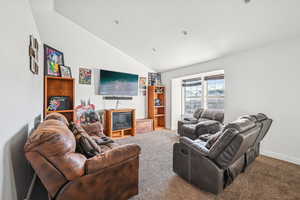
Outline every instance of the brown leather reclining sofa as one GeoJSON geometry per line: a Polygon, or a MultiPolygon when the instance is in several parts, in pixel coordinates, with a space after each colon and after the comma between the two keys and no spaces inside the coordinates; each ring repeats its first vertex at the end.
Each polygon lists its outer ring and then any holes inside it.
{"type": "Polygon", "coordinates": [[[26,156],[29,161],[49,193],[49,199],[62,200],[125,200],[134,195],[138,194],[138,179],[139,159],[140,147],[134,144],[115,146],[98,155],[88,159],[82,154],[75,152],[76,144],[74,134],[69,130],[67,120],[63,117],[59,119],[55,117],[50,117],[42,123],[39,126],[29,138],[24,148],[26,156]]]}
{"type": "Polygon", "coordinates": [[[181,137],[179,143],[174,143],[173,154],[173,171],[189,182],[203,190],[216,194],[222,192],[227,186],[233,182],[236,177],[254,162],[260,151],[260,143],[268,131],[272,123],[272,120],[262,113],[255,115],[244,116],[233,122],[226,125],[219,133],[212,135],[208,141],[204,141],[201,137],[199,139],[193,140],[187,137],[181,137]]]}

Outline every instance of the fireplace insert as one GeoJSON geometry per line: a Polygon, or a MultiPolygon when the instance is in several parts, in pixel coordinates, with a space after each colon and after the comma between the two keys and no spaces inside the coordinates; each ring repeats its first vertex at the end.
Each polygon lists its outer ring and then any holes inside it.
{"type": "Polygon", "coordinates": [[[117,130],[126,129],[132,128],[132,112],[114,112],[112,118],[112,129],[113,131],[117,130]]]}

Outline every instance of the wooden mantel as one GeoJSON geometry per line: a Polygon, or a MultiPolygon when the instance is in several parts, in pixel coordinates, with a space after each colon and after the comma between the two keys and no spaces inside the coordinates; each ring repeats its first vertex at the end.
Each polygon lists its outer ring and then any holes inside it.
{"type": "Polygon", "coordinates": [[[135,136],[136,134],[136,116],[135,109],[108,109],[110,110],[105,110],[105,134],[110,137],[113,138],[120,138],[130,136],[135,136]],[[115,130],[113,130],[113,113],[117,113],[115,112],[131,112],[131,118],[132,116],[131,123],[132,121],[131,128],[115,130]]]}

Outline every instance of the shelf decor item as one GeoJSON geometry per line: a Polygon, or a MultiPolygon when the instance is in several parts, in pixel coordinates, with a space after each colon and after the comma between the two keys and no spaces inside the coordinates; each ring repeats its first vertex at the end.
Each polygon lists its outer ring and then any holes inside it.
{"type": "Polygon", "coordinates": [[[29,50],[30,66],[30,70],[33,74],[38,75],[39,71],[39,64],[38,66],[39,58],[39,44],[37,39],[32,35],[30,35],[30,41],[29,50]]]}
{"type": "Polygon", "coordinates": [[[51,98],[50,96],[48,103],[49,101],[48,110],[49,111],[54,111],[63,110],[67,110],[71,109],[70,104],[70,98],[67,96],[52,96],[51,98]]]}
{"type": "Polygon", "coordinates": [[[155,106],[161,106],[161,101],[158,97],[156,100],[155,98],[155,106]]]}
{"type": "Polygon", "coordinates": [[[91,81],[92,71],[91,69],[83,68],[79,68],[79,84],[84,84],[91,85],[91,81]]]}
{"type": "Polygon", "coordinates": [[[162,84],[161,81],[161,73],[155,73],[149,72],[148,75],[148,85],[151,86],[160,86],[162,84]]]}
{"type": "Polygon", "coordinates": [[[90,103],[90,100],[89,100],[86,102],[85,100],[81,100],[81,104],[75,107],[76,119],[76,123],[79,124],[86,124],[91,123],[94,121],[100,120],[98,115],[95,110],[95,105],[90,103]]]}
{"type": "Polygon", "coordinates": [[[44,45],[44,65],[45,71],[44,69],[45,75],[46,76],[50,76],[59,77],[60,75],[60,67],[58,66],[64,66],[64,56],[62,52],[55,49],[45,44],[44,45]]]}
{"type": "Polygon", "coordinates": [[[63,77],[72,78],[71,69],[70,67],[66,66],[60,66],[60,71],[61,77],[63,77]]]}

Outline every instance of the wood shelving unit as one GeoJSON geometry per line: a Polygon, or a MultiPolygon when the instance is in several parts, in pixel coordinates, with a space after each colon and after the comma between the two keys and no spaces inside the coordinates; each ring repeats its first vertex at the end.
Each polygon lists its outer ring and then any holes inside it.
{"type": "Polygon", "coordinates": [[[165,102],[166,104],[165,97],[165,87],[163,86],[148,86],[148,117],[151,119],[153,119],[153,124],[154,130],[164,129],[166,124],[165,115],[165,102]],[[160,100],[160,105],[155,105],[155,100],[158,99],[160,100]]]}
{"type": "Polygon", "coordinates": [[[50,113],[57,112],[63,114],[70,121],[75,121],[74,100],[75,102],[75,82],[74,78],[54,77],[49,76],[45,76],[44,79],[44,116],[45,116],[50,113]],[[70,97],[71,109],[67,110],[49,111],[48,112],[49,98],[53,96],[66,96],[70,97]]]}

